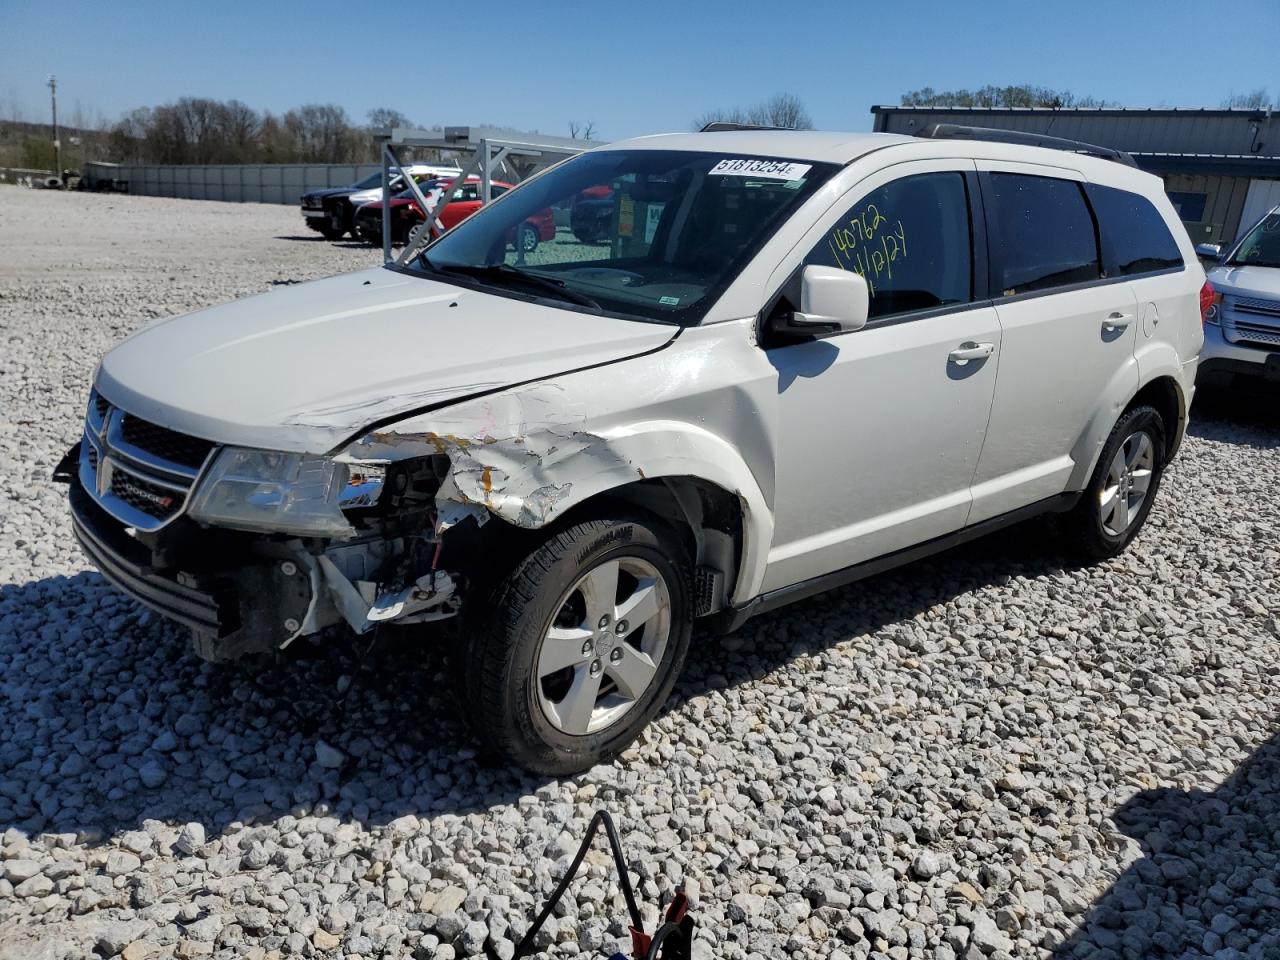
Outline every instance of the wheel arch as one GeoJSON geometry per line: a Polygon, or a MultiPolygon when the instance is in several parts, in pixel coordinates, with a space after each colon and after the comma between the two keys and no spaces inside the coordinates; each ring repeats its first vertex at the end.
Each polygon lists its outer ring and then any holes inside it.
{"type": "Polygon", "coordinates": [[[660,519],[676,530],[685,540],[695,571],[694,593],[699,617],[727,608],[743,567],[746,509],[742,499],[723,487],[696,476],[673,475],[636,481],[605,490],[578,503],[563,516],[560,525],[570,524],[589,514],[607,514],[625,507],[632,507],[660,519]]]}
{"type": "Polygon", "coordinates": [[[436,498],[446,525],[466,515],[491,514],[509,525],[527,530],[547,527],[570,515],[611,500],[642,507],[690,532],[697,560],[724,572],[724,601],[737,606],[758,593],[773,532],[773,514],[759,483],[739,451],[719,436],[698,425],[673,420],[634,424],[597,434],[577,431],[522,435],[518,440],[466,445],[433,433],[438,449],[450,457],[450,470],[436,498]]]}
{"type": "Polygon", "coordinates": [[[1168,464],[1174,457],[1184,436],[1187,423],[1187,409],[1181,387],[1172,375],[1160,375],[1143,385],[1125,407],[1125,412],[1143,404],[1153,407],[1160,415],[1165,427],[1164,463],[1168,464]]]}
{"type": "Polygon", "coordinates": [[[1178,377],[1179,367],[1174,356],[1174,363],[1148,364],[1139,359],[1125,365],[1101,394],[1096,408],[1073,450],[1072,457],[1075,463],[1067,488],[1072,491],[1083,490],[1089,482],[1108,436],[1118,419],[1135,406],[1148,403],[1158,411],[1166,423],[1165,463],[1169,462],[1176,452],[1186,428],[1187,416],[1186,397],[1178,377]],[[1172,431],[1168,433],[1168,424],[1174,425],[1172,431]]]}

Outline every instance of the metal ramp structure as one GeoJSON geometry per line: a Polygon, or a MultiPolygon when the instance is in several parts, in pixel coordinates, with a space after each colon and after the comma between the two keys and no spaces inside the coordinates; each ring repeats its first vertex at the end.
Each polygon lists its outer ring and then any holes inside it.
{"type": "Polygon", "coordinates": [[[525,179],[563,160],[600,144],[596,141],[537,135],[529,138],[515,138],[497,129],[462,127],[443,127],[443,132],[410,128],[380,128],[374,131],[374,139],[380,146],[382,181],[382,234],[384,262],[402,265],[410,261],[432,238],[432,224],[438,233],[445,232],[440,216],[451,200],[454,184],[465,184],[470,176],[478,176],[482,206],[490,201],[493,171],[505,165],[520,172],[525,179]],[[429,221],[408,240],[397,257],[393,257],[391,248],[390,195],[391,169],[404,169],[399,150],[406,147],[434,149],[443,153],[470,154],[459,175],[441,195],[433,210],[413,177],[406,177],[405,182],[429,221]]]}

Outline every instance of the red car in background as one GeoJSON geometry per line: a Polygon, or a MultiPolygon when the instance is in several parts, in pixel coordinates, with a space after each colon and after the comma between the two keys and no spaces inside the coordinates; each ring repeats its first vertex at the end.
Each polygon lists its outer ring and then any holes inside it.
{"type": "MultiPolygon", "coordinates": [[[[442,179],[423,182],[418,186],[433,209],[446,189],[453,185],[453,196],[438,219],[447,231],[482,207],[479,177],[468,177],[465,183],[442,179]]],[[[404,190],[390,199],[392,243],[397,245],[405,243],[412,230],[426,219],[412,190],[404,190]]],[[[539,243],[555,239],[554,215],[550,208],[545,208],[532,216],[521,225],[518,237],[512,237],[509,242],[516,243],[527,253],[537,249],[539,243]]],[[[356,233],[368,242],[380,246],[382,242],[382,203],[380,199],[363,204],[356,210],[353,221],[356,233]]],[[[509,183],[491,180],[491,198],[495,199],[513,187],[509,183]]]]}

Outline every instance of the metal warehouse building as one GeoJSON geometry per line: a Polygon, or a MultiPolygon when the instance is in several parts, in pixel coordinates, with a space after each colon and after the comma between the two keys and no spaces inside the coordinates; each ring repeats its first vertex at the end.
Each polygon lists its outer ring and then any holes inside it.
{"type": "Polygon", "coordinates": [[[874,131],[912,134],[933,124],[944,123],[1007,129],[1077,140],[1127,151],[1141,168],[1164,178],[1165,188],[1195,242],[1232,241],[1266,211],[1280,203],[1280,117],[1269,110],[1231,109],[1151,109],[953,108],[873,106],[874,131]]]}

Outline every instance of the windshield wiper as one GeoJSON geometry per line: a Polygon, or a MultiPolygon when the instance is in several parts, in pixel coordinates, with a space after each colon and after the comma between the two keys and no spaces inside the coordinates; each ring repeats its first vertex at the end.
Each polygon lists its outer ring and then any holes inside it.
{"type": "Polygon", "coordinates": [[[601,309],[600,304],[591,298],[568,287],[565,281],[526,272],[506,264],[478,266],[473,265],[443,266],[432,264],[423,256],[424,261],[436,272],[473,277],[498,286],[507,286],[516,283],[537,289],[558,299],[597,310],[601,309]]]}

